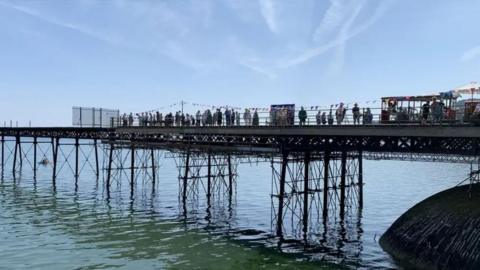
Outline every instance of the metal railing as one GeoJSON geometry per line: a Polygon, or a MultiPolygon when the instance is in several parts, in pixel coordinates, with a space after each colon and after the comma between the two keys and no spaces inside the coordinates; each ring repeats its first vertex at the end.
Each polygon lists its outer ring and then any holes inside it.
{"type": "Polygon", "coordinates": [[[454,111],[455,113],[445,111],[443,114],[437,115],[431,112],[427,115],[422,114],[421,109],[413,110],[409,112],[403,111],[382,111],[381,108],[370,108],[370,113],[365,109],[360,109],[360,113],[355,117],[351,108],[347,108],[346,113],[342,116],[337,115],[335,109],[306,110],[307,116],[304,121],[300,121],[299,114],[299,110],[295,111],[293,122],[285,119],[273,118],[271,112],[261,111],[257,112],[258,116],[258,124],[254,123],[253,118],[253,112],[251,112],[251,121],[246,120],[242,111],[239,118],[235,117],[233,123],[226,120],[225,113],[222,112],[222,121],[213,121],[207,124],[202,112],[199,122],[195,114],[188,114],[191,120],[187,120],[187,114],[184,115],[184,121],[175,120],[175,117],[169,121],[165,119],[165,114],[161,119],[157,119],[155,114],[151,117],[144,118],[136,116],[132,118],[120,116],[118,119],[112,119],[112,127],[131,126],[209,126],[217,127],[222,126],[304,126],[327,126],[350,125],[377,125],[381,124],[396,125],[403,125],[407,124],[412,125],[426,125],[439,124],[460,125],[470,122],[464,116],[464,111],[454,111]]]}

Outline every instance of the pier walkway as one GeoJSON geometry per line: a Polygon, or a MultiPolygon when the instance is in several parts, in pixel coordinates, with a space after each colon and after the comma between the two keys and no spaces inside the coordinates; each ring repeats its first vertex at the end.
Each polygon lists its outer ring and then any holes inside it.
{"type": "Polygon", "coordinates": [[[53,140],[66,139],[93,139],[112,144],[116,143],[166,147],[169,145],[179,147],[239,147],[264,148],[294,151],[351,151],[414,153],[422,153],[467,156],[476,156],[480,154],[480,127],[467,125],[356,125],[344,125],[340,126],[290,126],[286,127],[268,126],[246,127],[242,126],[222,127],[122,127],[109,129],[103,128],[68,128],[64,127],[32,128],[0,128],[0,137],[4,140],[6,136],[20,139],[24,137],[37,138],[49,138],[53,140]]]}

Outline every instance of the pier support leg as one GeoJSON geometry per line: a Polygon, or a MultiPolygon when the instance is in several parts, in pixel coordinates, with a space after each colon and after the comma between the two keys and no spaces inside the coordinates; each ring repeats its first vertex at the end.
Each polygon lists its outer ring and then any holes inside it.
{"type": "Polygon", "coordinates": [[[1,136],[1,178],[3,179],[4,174],[5,152],[5,138],[3,134],[1,136]]]}
{"type": "Polygon", "coordinates": [[[94,149],[95,159],[96,171],[96,175],[98,179],[99,176],[99,163],[98,150],[98,146],[97,139],[95,139],[94,142],[94,149]]]}
{"type": "Polygon", "coordinates": [[[109,196],[110,192],[110,188],[111,174],[113,158],[114,145],[112,144],[110,144],[109,158],[108,162],[107,175],[106,187],[107,191],[107,196],[109,196]]]}
{"type": "Polygon", "coordinates": [[[212,158],[210,153],[208,153],[207,170],[207,204],[209,208],[211,204],[211,193],[212,185],[211,187],[212,181],[211,183],[212,178],[211,169],[211,160],[212,158]]]}
{"type": "Polygon", "coordinates": [[[21,138],[19,135],[17,138],[18,147],[19,159],[20,170],[23,166],[23,156],[21,144],[21,138]]]}
{"type": "Polygon", "coordinates": [[[229,185],[228,189],[229,193],[229,199],[231,203],[233,192],[233,175],[232,170],[231,157],[229,154],[227,159],[228,169],[229,185]]]}
{"type": "Polygon", "coordinates": [[[324,173],[323,178],[324,182],[323,193],[324,191],[323,200],[323,216],[325,219],[328,215],[328,206],[329,196],[328,191],[329,193],[328,186],[329,181],[330,161],[330,152],[326,150],[324,160],[324,173]]]}
{"type": "Polygon", "coordinates": [[[133,197],[134,190],[135,174],[135,148],[133,144],[132,143],[131,150],[131,179],[130,183],[131,193],[131,197],[133,197]]]}
{"type": "Polygon", "coordinates": [[[278,210],[277,219],[276,234],[278,238],[279,236],[282,241],[283,239],[283,227],[284,205],[285,187],[286,179],[286,175],[288,160],[288,153],[284,151],[282,158],[282,164],[281,168],[279,185],[280,190],[278,198],[279,198],[278,210]]]}
{"type": "Polygon", "coordinates": [[[37,143],[38,145],[37,137],[34,137],[33,144],[33,167],[34,179],[36,178],[37,172],[37,143]]]}
{"type": "Polygon", "coordinates": [[[76,185],[79,175],[79,138],[75,138],[75,179],[76,185]]]}
{"type": "Polygon", "coordinates": [[[18,147],[19,143],[18,144],[19,138],[20,137],[16,136],[15,143],[14,155],[13,160],[13,166],[12,171],[15,177],[16,170],[17,160],[18,151],[18,147]]]}
{"type": "Polygon", "coordinates": [[[154,155],[154,151],[152,148],[151,153],[151,159],[152,175],[152,189],[155,190],[156,176],[155,160],[154,155]]]}
{"type": "Polygon", "coordinates": [[[186,209],[187,191],[188,185],[187,181],[188,181],[190,159],[190,151],[187,151],[186,157],[185,168],[183,179],[183,184],[182,199],[184,211],[184,214],[186,214],[186,209]]]}
{"type": "MultiPolygon", "coordinates": [[[[55,187],[56,183],[57,169],[58,149],[59,150],[60,139],[58,137],[54,139],[56,140],[55,141],[53,151],[53,173],[52,178],[53,184],[55,187]]],[[[53,143],[53,138],[52,141],[53,143]]]]}
{"type": "Polygon", "coordinates": [[[341,170],[340,189],[340,216],[342,220],[344,218],[345,210],[345,202],[346,182],[346,169],[347,157],[347,153],[344,151],[342,151],[341,156],[341,170]]]}
{"type": "Polygon", "coordinates": [[[308,201],[309,197],[309,176],[310,156],[310,152],[306,151],[308,152],[305,152],[304,161],[304,191],[303,196],[304,201],[303,204],[303,234],[305,242],[307,239],[308,231],[309,203],[308,201]]]}
{"type": "Polygon", "coordinates": [[[358,177],[359,195],[359,206],[361,210],[363,207],[363,155],[362,151],[360,151],[358,157],[358,167],[359,165],[358,172],[358,177]]]}

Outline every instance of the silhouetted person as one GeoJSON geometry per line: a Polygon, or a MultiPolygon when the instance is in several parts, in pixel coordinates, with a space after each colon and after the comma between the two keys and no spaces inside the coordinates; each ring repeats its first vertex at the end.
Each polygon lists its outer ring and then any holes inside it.
{"type": "Polygon", "coordinates": [[[259,124],[259,116],[257,110],[255,110],[253,115],[253,119],[252,124],[254,126],[258,126],[259,124]]]}
{"type": "Polygon", "coordinates": [[[302,125],[300,126],[305,125],[307,117],[307,113],[304,108],[303,105],[300,110],[298,115],[299,119],[299,124],[302,125]]]}

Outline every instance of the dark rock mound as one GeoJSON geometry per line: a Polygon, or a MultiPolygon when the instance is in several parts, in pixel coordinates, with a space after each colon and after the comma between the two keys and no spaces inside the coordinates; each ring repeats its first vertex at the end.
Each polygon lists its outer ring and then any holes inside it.
{"type": "Polygon", "coordinates": [[[407,267],[419,269],[480,269],[480,184],[463,186],[444,191],[433,196],[418,204],[401,216],[387,231],[380,240],[381,247],[407,267]]]}

